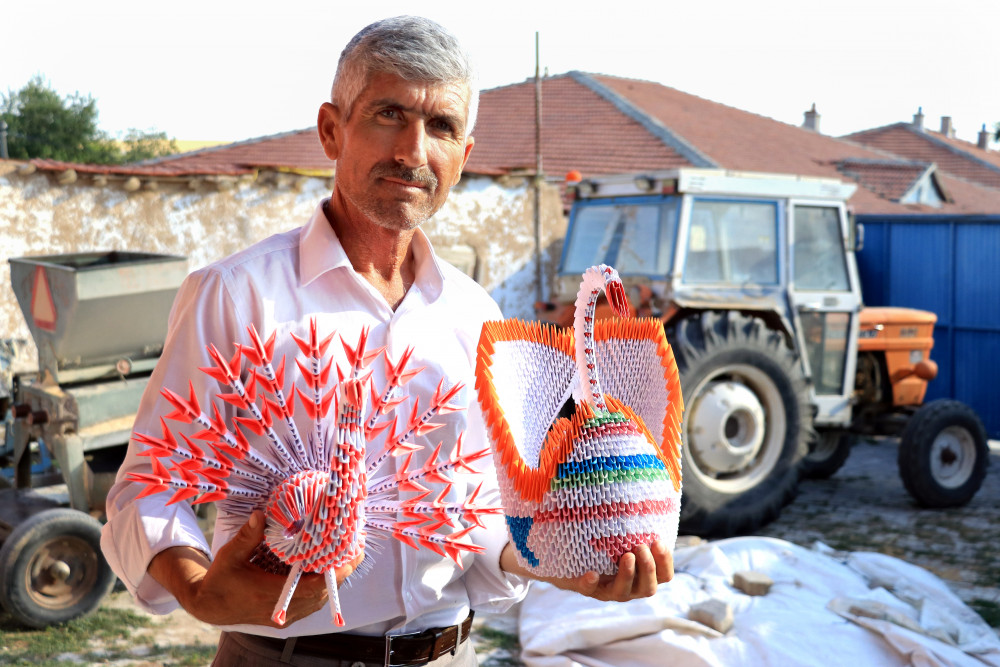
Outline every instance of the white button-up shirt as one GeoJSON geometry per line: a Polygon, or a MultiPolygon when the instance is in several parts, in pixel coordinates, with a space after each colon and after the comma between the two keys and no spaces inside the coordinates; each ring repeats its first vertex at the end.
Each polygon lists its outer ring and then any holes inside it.
{"type": "MultiPolygon", "coordinates": [[[[463,451],[470,452],[489,446],[475,394],[474,366],[482,322],[502,318],[498,306],[478,284],[436,257],[425,235],[418,229],[412,244],[416,265],[415,280],[395,312],[367,281],[357,275],[320,206],[306,226],[271,237],[245,250],[191,274],[181,286],[172,310],[164,349],[139,408],[134,432],[161,436],[160,418],[174,410],[159,393],[164,386],[186,396],[192,380],[203,411],[210,415],[213,401],[228,419],[233,410],[215,396],[228,390],[197,369],[211,364],[205,345],[214,344],[227,359],[234,353],[233,342],[249,344],[246,329],[252,323],[264,340],[276,331],[275,365],[286,356],[286,387],[299,352],[290,334],[308,339],[310,317],[316,319],[321,339],[334,330],[347,344],[355,345],[363,327],[369,327],[369,351],[382,346],[395,363],[409,346],[414,350],[408,369],[427,367],[404,387],[411,399],[398,408],[404,424],[416,396],[424,410],[441,377],[446,388],[458,382],[466,384],[455,401],[468,409],[435,418],[446,425],[415,440],[427,449],[415,454],[410,469],[416,469],[439,442],[445,443],[442,459],[464,429],[463,451]]],[[[355,573],[340,590],[346,628],[333,626],[328,607],[281,630],[262,626],[231,626],[223,629],[280,637],[347,631],[369,634],[414,631],[461,622],[470,610],[503,611],[526,592],[526,581],[502,572],[498,560],[508,537],[501,514],[486,517],[486,529],[476,529],[469,536],[486,550],[480,555],[463,554],[464,569],[427,549],[414,550],[390,538],[373,545],[370,531],[364,574],[355,573]]],[[[137,456],[145,447],[133,440],[108,499],[108,521],[102,533],[102,548],[109,563],[142,607],[159,614],[176,609],[178,602],[146,572],[151,559],[162,550],[178,545],[210,550],[187,501],[167,506],[172,490],[137,500],[144,486],[127,480],[127,473],[149,471],[150,457],[137,456]]],[[[449,499],[462,500],[483,480],[478,502],[500,505],[492,456],[480,460],[485,476],[458,474],[449,499]]],[[[211,551],[225,544],[246,518],[219,515],[211,551]]],[[[327,352],[346,370],[346,356],[337,336],[327,352]]],[[[384,363],[380,357],[372,363],[376,387],[384,386],[384,363]]],[[[374,476],[394,472],[398,460],[391,456],[374,476]]],[[[304,409],[294,412],[302,433],[310,432],[304,409]]],[[[166,422],[175,433],[198,429],[178,422],[166,422]]]]}

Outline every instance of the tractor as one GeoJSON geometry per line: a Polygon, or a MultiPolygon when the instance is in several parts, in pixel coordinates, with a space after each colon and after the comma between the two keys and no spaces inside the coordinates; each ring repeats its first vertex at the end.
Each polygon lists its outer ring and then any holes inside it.
{"type": "Polygon", "coordinates": [[[603,263],[616,267],[626,286],[636,316],[660,318],[677,359],[684,401],[682,531],[714,537],[748,533],[775,519],[794,497],[800,476],[829,477],[844,463],[855,438],[861,435],[899,435],[899,472],[909,493],[924,507],[949,507],[969,502],[982,483],[989,458],[985,430],[975,411],[955,400],[941,400],[922,405],[927,383],[938,371],[932,359],[934,314],[906,308],[864,308],[855,257],[861,235],[846,206],[856,186],[833,179],[694,168],[568,180],[569,224],[550,301],[535,304],[537,318],[564,327],[572,321],[579,276],[588,266],[603,263]]]}

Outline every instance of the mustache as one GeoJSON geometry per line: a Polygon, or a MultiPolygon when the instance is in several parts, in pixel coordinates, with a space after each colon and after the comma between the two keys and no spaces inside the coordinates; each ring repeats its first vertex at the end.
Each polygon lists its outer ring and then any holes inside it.
{"type": "Polygon", "coordinates": [[[371,176],[377,178],[393,178],[407,181],[418,184],[432,190],[436,189],[438,185],[438,179],[432,170],[428,167],[424,167],[413,169],[404,166],[395,162],[388,161],[376,164],[370,171],[371,176]]]}

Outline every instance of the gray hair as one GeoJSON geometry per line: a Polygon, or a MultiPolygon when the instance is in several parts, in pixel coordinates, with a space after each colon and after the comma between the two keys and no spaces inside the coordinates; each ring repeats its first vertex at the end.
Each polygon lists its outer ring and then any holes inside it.
{"type": "Polygon", "coordinates": [[[391,73],[405,80],[442,84],[459,83],[469,88],[469,106],[465,134],[469,137],[474,126],[478,109],[479,93],[475,72],[468,55],[454,36],[437,23],[426,18],[410,16],[399,16],[378,21],[361,30],[347,45],[341,54],[331,93],[331,101],[350,117],[354,104],[373,73],[391,73]]]}

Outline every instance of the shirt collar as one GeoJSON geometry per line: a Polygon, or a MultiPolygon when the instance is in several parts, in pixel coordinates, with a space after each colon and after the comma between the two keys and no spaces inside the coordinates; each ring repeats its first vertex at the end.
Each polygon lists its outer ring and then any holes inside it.
{"type": "MultiPolygon", "coordinates": [[[[329,199],[320,202],[309,221],[301,230],[299,250],[300,272],[300,284],[306,286],[327,271],[343,267],[353,271],[353,267],[337,236],[325,215],[324,208],[329,199]]],[[[424,294],[428,301],[434,300],[442,293],[444,278],[439,259],[434,252],[431,243],[422,229],[418,228],[413,238],[412,245],[416,265],[414,283],[424,294]]]]}
{"type": "Polygon", "coordinates": [[[418,228],[413,238],[412,245],[416,267],[414,283],[424,294],[427,301],[433,301],[439,297],[443,289],[444,277],[440,264],[441,260],[437,257],[429,240],[423,230],[418,228]]]}
{"type": "Polygon", "coordinates": [[[353,268],[340,242],[328,221],[324,212],[324,207],[328,199],[324,199],[317,207],[309,221],[301,230],[299,249],[300,283],[304,287],[326,272],[341,267],[353,268]]]}

